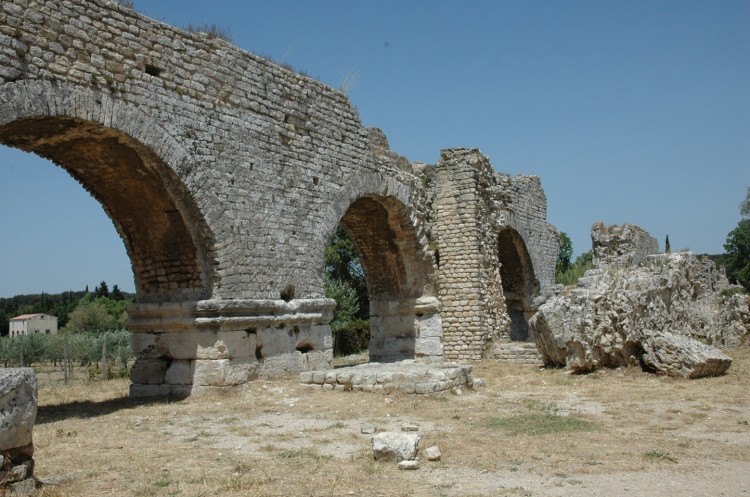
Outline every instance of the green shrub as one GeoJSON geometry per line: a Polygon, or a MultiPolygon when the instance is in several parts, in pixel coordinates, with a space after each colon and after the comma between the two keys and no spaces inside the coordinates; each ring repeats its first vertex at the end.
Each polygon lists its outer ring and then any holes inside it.
{"type": "Polygon", "coordinates": [[[555,280],[557,284],[567,285],[575,285],[585,272],[594,267],[593,260],[593,255],[591,251],[581,254],[566,270],[557,269],[555,276],[555,280]]]}
{"type": "Polygon", "coordinates": [[[335,356],[344,356],[358,353],[369,348],[370,328],[369,320],[354,320],[343,323],[332,323],[333,343],[333,351],[335,356]]]}

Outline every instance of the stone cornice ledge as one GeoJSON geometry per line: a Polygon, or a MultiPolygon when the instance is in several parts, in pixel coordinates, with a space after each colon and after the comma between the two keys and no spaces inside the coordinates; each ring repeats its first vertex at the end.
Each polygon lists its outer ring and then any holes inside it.
{"type": "Polygon", "coordinates": [[[221,300],[217,299],[176,303],[133,304],[128,307],[128,318],[126,326],[132,332],[168,332],[189,331],[198,329],[217,330],[231,330],[280,326],[309,325],[323,325],[329,323],[333,316],[333,311],[336,305],[334,299],[322,299],[266,300],[236,299],[230,300],[221,300]]]}

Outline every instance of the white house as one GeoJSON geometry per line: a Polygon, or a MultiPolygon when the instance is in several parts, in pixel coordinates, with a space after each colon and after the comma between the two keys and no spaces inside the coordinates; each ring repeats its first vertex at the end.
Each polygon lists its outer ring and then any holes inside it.
{"type": "Polygon", "coordinates": [[[10,319],[9,324],[9,337],[15,337],[30,334],[55,334],[58,330],[58,317],[41,313],[36,314],[27,314],[18,316],[10,319]]]}

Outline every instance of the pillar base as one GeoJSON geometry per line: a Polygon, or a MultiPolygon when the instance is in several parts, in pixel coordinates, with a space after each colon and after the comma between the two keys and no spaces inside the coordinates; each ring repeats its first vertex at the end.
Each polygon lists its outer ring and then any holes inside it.
{"type": "Polygon", "coordinates": [[[332,338],[329,324],[336,303],[331,299],[301,299],[287,302],[282,300],[209,300],[194,302],[131,305],[128,310],[128,329],[133,333],[131,343],[136,359],[131,372],[130,396],[187,396],[210,387],[229,387],[243,384],[259,377],[271,377],[311,370],[330,368],[332,361],[332,338]]]}

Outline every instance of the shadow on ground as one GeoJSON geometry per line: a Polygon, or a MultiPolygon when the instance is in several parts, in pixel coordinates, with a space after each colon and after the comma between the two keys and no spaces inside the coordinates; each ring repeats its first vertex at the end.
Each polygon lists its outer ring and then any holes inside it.
{"type": "Polygon", "coordinates": [[[167,404],[181,400],[180,398],[140,398],[134,399],[127,396],[117,398],[99,402],[89,401],[79,401],[54,405],[39,406],[36,420],[36,424],[41,424],[50,423],[67,419],[78,418],[91,418],[108,415],[120,411],[124,411],[138,407],[155,405],[160,404],[167,404]]]}

